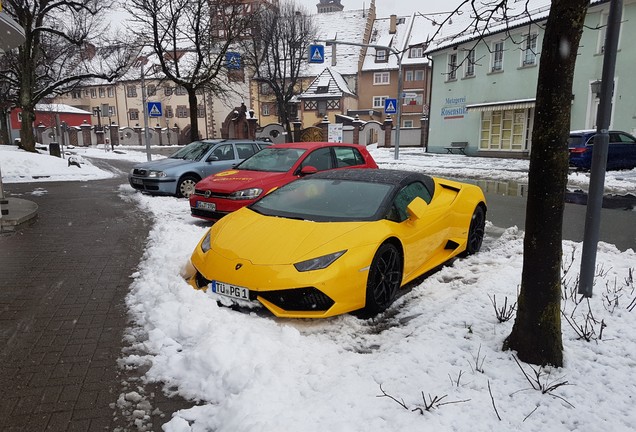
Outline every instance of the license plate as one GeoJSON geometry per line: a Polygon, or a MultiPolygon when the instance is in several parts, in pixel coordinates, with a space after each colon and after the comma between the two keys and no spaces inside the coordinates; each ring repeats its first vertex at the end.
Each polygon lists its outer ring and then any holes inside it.
{"type": "Polygon", "coordinates": [[[143,181],[142,179],[134,178],[135,177],[131,178],[131,182],[134,184],[143,185],[143,181]]]}
{"type": "Polygon", "coordinates": [[[197,201],[196,207],[200,209],[211,210],[209,211],[214,211],[216,210],[216,206],[215,203],[211,203],[202,201],[197,201]]]}
{"type": "Polygon", "coordinates": [[[246,288],[232,285],[217,281],[212,281],[210,285],[212,292],[221,295],[228,297],[249,301],[249,290],[246,288]]]}

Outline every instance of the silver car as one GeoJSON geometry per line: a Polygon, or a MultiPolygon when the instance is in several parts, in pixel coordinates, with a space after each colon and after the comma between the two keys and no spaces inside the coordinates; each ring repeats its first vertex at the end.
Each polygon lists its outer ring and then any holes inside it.
{"type": "Polygon", "coordinates": [[[179,197],[189,197],[194,191],[195,184],[203,178],[221,171],[229,169],[251,155],[272,144],[271,142],[244,140],[203,140],[190,143],[167,158],[135,165],[130,172],[128,178],[130,184],[134,189],[156,195],[173,195],[179,197]]]}

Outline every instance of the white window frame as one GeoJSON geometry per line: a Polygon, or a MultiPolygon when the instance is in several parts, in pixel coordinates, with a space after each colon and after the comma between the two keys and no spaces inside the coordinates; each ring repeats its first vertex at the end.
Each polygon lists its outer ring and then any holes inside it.
{"type": "Polygon", "coordinates": [[[270,107],[268,103],[263,103],[261,109],[261,115],[265,116],[269,116],[270,114],[270,107]]]}
{"type": "Polygon", "coordinates": [[[390,72],[383,71],[385,72],[375,72],[374,74],[373,85],[390,85],[390,72]]]}
{"type": "Polygon", "coordinates": [[[383,63],[388,61],[387,51],[383,49],[376,49],[376,56],[375,61],[379,63],[383,63]]]}
{"type": "Polygon", "coordinates": [[[402,127],[405,128],[412,128],[414,127],[414,123],[413,120],[403,120],[403,124],[402,127]]]}
{"type": "Polygon", "coordinates": [[[412,58],[420,58],[424,57],[424,48],[420,46],[418,47],[411,47],[409,53],[409,57],[412,58]]]}
{"type": "Polygon", "coordinates": [[[466,54],[464,71],[464,77],[468,78],[476,76],[475,75],[475,51],[474,49],[470,49],[466,54]]]}
{"type": "Polygon", "coordinates": [[[537,49],[538,33],[531,33],[524,36],[523,48],[521,54],[521,66],[533,66],[537,64],[537,49]]]}
{"type": "Polygon", "coordinates": [[[386,98],[387,100],[388,96],[374,96],[373,99],[373,108],[379,108],[384,109],[386,98]]]}
{"type": "Polygon", "coordinates": [[[448,60],[447,64],[448,68],[447,73],[447,81],[451,81],[457,79],[457,52],[448,54],[448,60]]]}
{"type": "Polygon", "coordinates": [[[492,43],[491,60],[491,72],[503,72],[504,52],[505,48],[504,41],[497,41],[492,43]]]}
{"type": "Polygon", "coordinates": [[[606,9],[600,12],[598,30],[597,54],[604,54],[604,48],[606,36],[606,32],[608,23],[609,13],[606,9]]]}

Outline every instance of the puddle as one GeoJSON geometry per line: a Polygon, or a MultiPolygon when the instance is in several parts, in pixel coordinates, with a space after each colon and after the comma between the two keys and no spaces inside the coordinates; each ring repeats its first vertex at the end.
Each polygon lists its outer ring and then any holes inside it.
{"type": "MultiPolygon", "coordinates": [[[[481,187],[485,194],[493,194],[506,196],[527,197],[528,185],[512,181],[479,180],[469,179],[459,180],[468,183],[475,184],[481,187]]],[[[624,195],[604,195],[602,207],[609,209],[615,209],[632,210],[636,209],[636,196],[632,194],[624,195]]],[[[567,203],[583,205],[587,205],[587,193],[581,190],[566,191],[565,202],[567,203]]]]}

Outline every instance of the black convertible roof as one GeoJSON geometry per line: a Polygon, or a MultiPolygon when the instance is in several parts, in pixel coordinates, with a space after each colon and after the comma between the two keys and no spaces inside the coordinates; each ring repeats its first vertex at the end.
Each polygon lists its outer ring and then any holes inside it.
{"type": "Polygon", "coordinates": [[[305,178],[312,179],[312,178],[325,179],[359,181],[373,183],[381,183],[393,185],[399,188],[415,181],[421,181],[433,196],[436,185],[431,177],[418,172],[388,169],[353,169],[341,169],[321,171],[305,178]]]}

